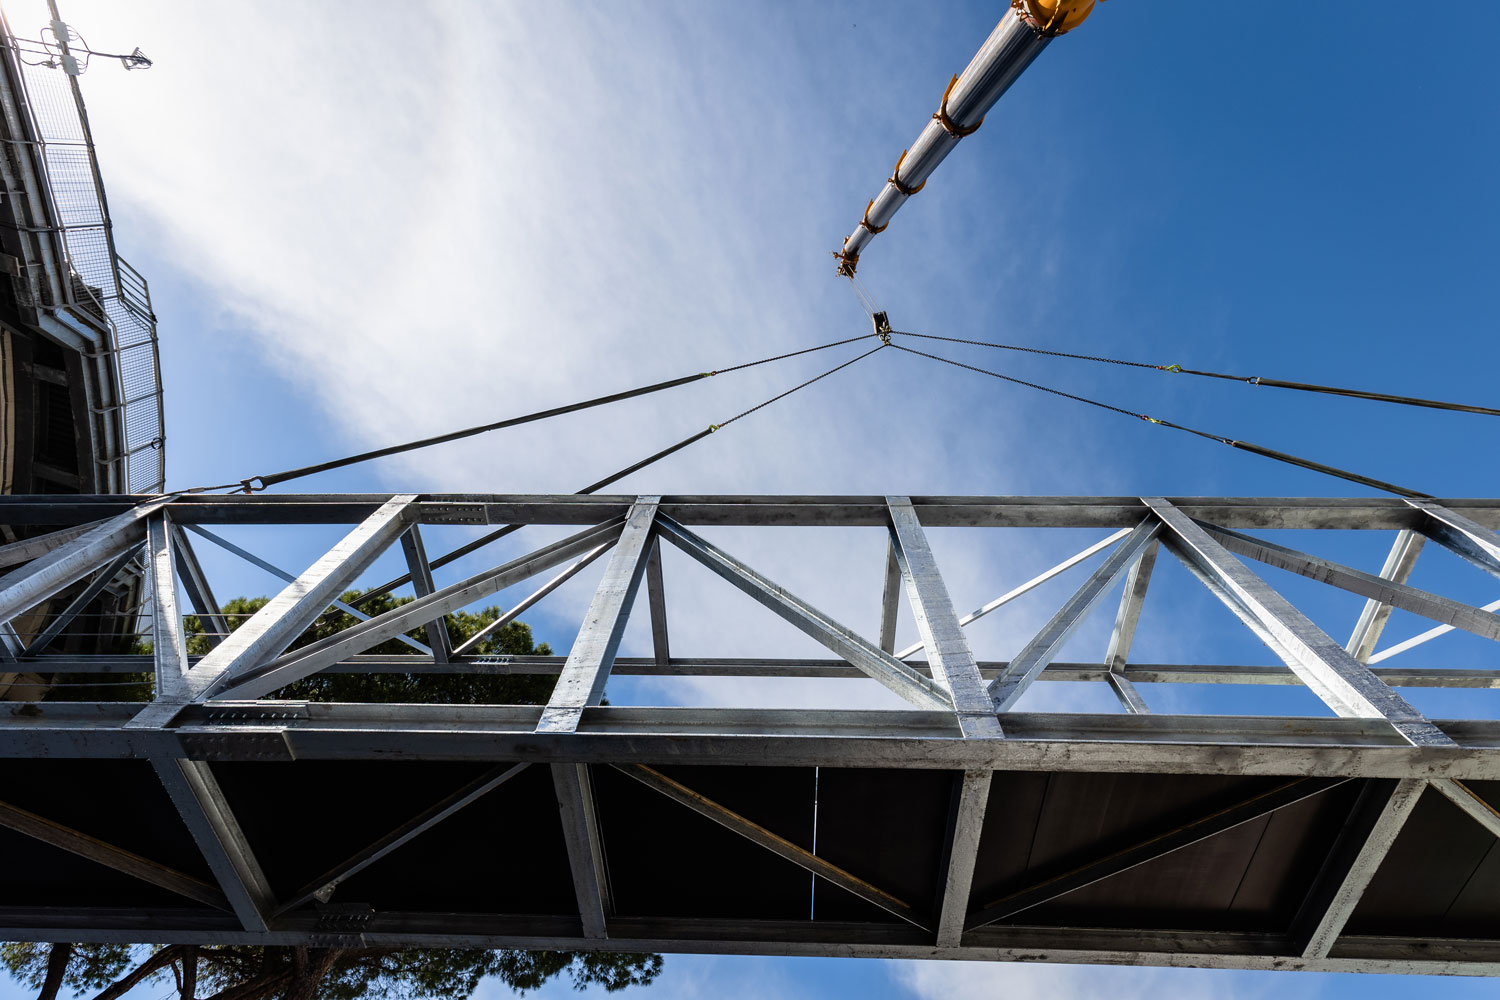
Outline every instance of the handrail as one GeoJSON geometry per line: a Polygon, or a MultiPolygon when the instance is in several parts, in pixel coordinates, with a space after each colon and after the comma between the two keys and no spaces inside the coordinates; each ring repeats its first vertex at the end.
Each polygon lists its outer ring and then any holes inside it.
{"type": "Polygon", "coordinates": [[[22,57],[25,41],[18,41],[4,15],[0,13],[0,49],[18,91],[21,128],[31,135],[16,138],[29,149],[51,225],[35,227],[38,232],[53,234],[62,248],[64,273],[58,276],[59,299],[50,308],[77,310],[105,324],[106,341],[87,355],[105,369],[114,398],[94,410],[104,416],[118,412],[118,446],[106,446],[111,461],[120,460],[123,481],[133,492],[154,493],[164,489],[164,418],[156,324],[146,279],[116,253],[106,195],[77,79],[22,57]]]}

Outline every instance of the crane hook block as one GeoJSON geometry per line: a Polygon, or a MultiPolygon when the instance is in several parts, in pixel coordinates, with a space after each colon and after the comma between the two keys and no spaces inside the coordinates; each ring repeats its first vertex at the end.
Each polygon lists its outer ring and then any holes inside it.
{"type": "Polygon", "coordinates": [[[886,346],[891,344],[891,335],[893,331],[885,311],[874,312],[872,316],[874,332],[886,346]]]}

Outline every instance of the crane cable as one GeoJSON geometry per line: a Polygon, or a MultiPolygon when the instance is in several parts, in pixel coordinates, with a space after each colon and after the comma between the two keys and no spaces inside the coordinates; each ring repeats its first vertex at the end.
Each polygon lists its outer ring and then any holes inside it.
{"type": "Polygon", "coordinates": [[[1154,424],[1182,431],[1281,462],[1370,487],[1400,496],[1417,499],[1434,499],[1431,495],[1258,445],[1199,430],[1099,401],[961,362],[892,343],[895,349],[1083,403],[1154,424]]]}
{"type": "Polygon", "coordinates": [[[1383,402],[1494,416],[1500,416],[1500,409],[1480,406],[1345,388],[1259,377],[1250,377],[1184,368],[1176,364],[1162,365],[1014,345],[902,331],[893,331],[896,335],[963,344],[1153,370],[1174,374],[1181,374],[1241,382],[1248,384],[1327,394],[1383,402]]]}
{"type": "MultiPolygon", "coordinates": [[[[871,333],[712,371],[696,373],[570,404],[386,447],[316,464],[248,478],[235,483],[193,488],[182,492],[193,494],[227,489],[248,494],[262,491],[271,486],[312,475],[477,435],[653,393],[719,375],[742,370],[874,337],[871,333]]],[[[684,442],[645,461],[648,464],[691,442],[684,442]]]]}
{"type": "Polygon", "coordinates": [[[854,275],[848,275],[852,290],[867,315],[873,318],[880,310],[873,297],[854,275]]]}
{"type": "MultiPolygon", "coordinates": [[[[577,491],[574,495],[589,495],[706,437],[800,390],[808,387],[866,358],[890,345],[883,342],[874,348],[861,354],[741,412],[697,432],[680,441],[577,491]]],[[[523,524],[510,524],[487,533],[430,561],[429,569],[438,569],[520,529],[523,524]]],[[[365,591],[350,603],[356,607],[411,581],[412,577],[407,574],[365,591]]],[[[869,334],[836,343],[842,344],[877,336],[869,334]]]]}

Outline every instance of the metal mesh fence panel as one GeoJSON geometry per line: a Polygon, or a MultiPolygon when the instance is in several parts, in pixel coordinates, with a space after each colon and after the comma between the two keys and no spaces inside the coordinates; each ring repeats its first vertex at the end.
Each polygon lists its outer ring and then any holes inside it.
{"type": "MultiPolygon", "coordinates": [[[[76,80],[55,66],[46,65],[46,50],[36,42],[11,35],[6,39],[15,55],[31,143],[35,143],[53,230],[60,234],[70,274],[64,284],[66,305],[93,316],[107,327],[109,342],[103,346],[113,376],[115,401],[106,411],[119,417],[122,445],[102,462],[123,461],[126,482],[132,492],[160,492],[164,487],[163,415],[156,327],[146,280],[116,253],[104,189],[76,80]]],[[[24,27],[48,23],[44,5],[22,2],[6,4],[11,23],[24,27]]]]}

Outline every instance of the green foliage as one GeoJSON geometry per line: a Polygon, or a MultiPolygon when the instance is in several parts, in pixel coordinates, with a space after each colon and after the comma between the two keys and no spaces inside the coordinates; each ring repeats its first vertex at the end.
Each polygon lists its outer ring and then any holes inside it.
{"type": "MultiPolygon", "coordinates": [[[[228,990],[252,992],[254,984],[264,984],[268,996],[286,993],[298,974],[298,957],[306,968],[328,967],[312,996],[316,1000],[462,1000],[474,993],[481,981],[494,978],[521,995],[565,973],[577,990],[596,985],[609,992],[650,984],[663,967],[662,957],[650,954],[594,953],[419,949],[315,949],[298,956],[295,949],[248,946],[210,946],[197,948],[197,997],[211,997],[228,990]]],[[[82,944],[75,946],[63,985],[75,991],[99,991],[118,981],[130,968],[156,957],[174,959],[145,980],[157,982],[180,981],[181,953],[166,957],[157,949],[138,946],[82,944]]],[[[34,990],[41,986],[45,977],[51,944],[23,942],[0,945],[0,961],[15,979],[34,990]]]]}
{"type": "MultiPolygon", "coordinates": [[[[555,683],[555,675],[487,673],[438,674],[428,673],[343,674],[324,672],[297,682],[277,692],[277,697],[310,701],[475,704],[544,704],[555,683]]],[[[154,681],[150,673],[109,675],[81,674],[60,675],[57,680],[67,683],[48,692],[49,700],[106,701],[150,701],[154,681]]],[[[479,656],[551,655],[549,644],[535,642],[530,625],[514,620],[484,636],[468,653],[479,656]]],[[[477,612],[461,611],[444,616],[444,625],[455,648],[498,619],[503,610],[492,605],[477,612]]],[[[354,617],[335,608],[324,614],[288,647],[293,651],[335,634],[357,623],[354,617]]],[[[269,601],[267,597],[236,597],[220,607],[232,632],[269,601]]],[[[188,653],[197,657],[208,653],[214,646],[200,617],[191,614],[184,619],[188,653]]],[[[380,594],[358,606],[372,618],[411,602],[413,598],[380,594]]],[[[418,651],[392,638],[366,651],[370,654],[407,655],[418,651]]],[[[128,654],[151,655],[152,644],[133,639],[128,654]]],[[[364,592],[352,589],[341,596],[344,603],[354,606],[364,592]]],[[[425,629],[419,627],[406,633],[411,639],[427,644],[425,629]]]]}
{"type": "MultiPolygon", "coordinates": [[[[76,944],[64,980],[64,986],[76,991],[102,989],[117,980],[132,964],[132,946],[119,944],[76,944]]],[[[32,989],[40,989],[45,978],[52,944],[36,942],[13,942],[0,944],[0,963],[13,978],[32,989]]]]}
{"type": "MultiPolygon", "coordinates": [[[[460,674],[345,674],[321,672],[278,691],[277,697],[311,701],[475,704],[540,704],[546,701],[556,680],[554,675],[460,674]]],[[[470,652],[483,656],[551,655],[548,643],[535,644],[530,626],[515,620],[485,636],[470,652]]],[[[445,617],[444,624],[454,648],[500,617],[501,609],[493,606],[474,612],[461,611],[445,617]]],[[[322,616],[288,648],[292,651],[336,634],[357,623],[351,614],[333,609],[322,616]]],[[[267,603],[268,598],[237,598],[222,606],[232,630],[267,603]]],[[[414,600],[382,593],[357,606],[369,616],[378,616],[414,600]]],[[[210,646],[196,615],[186,619],[190,653],[207,652],[210,646]]],[[[414,655],[415,649],[392,638],[365,652],[380,655],[414,655]]],[[[341,598],[352,607],[362,596],[362,591],[348,591],[341,598]]],[[[408,637],[425,644],[427,640],[424,628],[407,631],[408,637]]]]}
{"type": "Polygon", "coordinates": [[[607,953],[590,953],[417,949],[377,952],[355,952],[328,975],[316,996],[321,1000],[430,1000],[464,999],[472,994],[483,979],[494,978],[521,994],[536,989],[565,972],[578,990],[595,984],[611,992],[634,985],[649,985],[662,968],[662,956],[607,953]]]}

